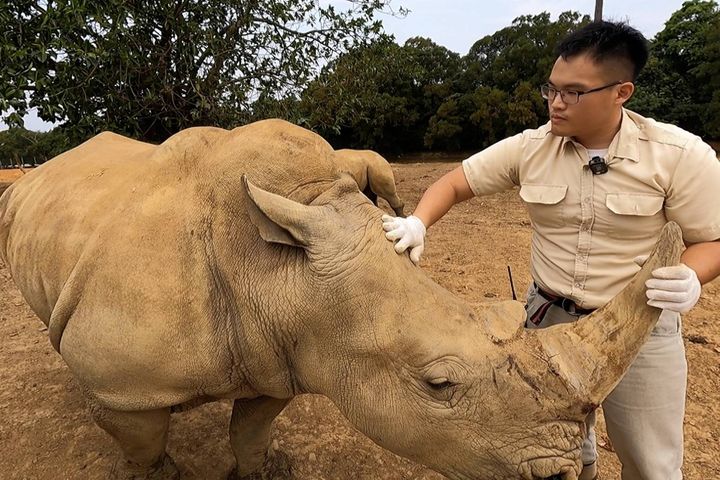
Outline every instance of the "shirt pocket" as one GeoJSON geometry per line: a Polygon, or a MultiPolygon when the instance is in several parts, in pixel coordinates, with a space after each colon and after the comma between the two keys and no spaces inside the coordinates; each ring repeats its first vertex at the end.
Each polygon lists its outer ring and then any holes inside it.
{"type": "Polygon", "coordinates": [[[609,235],[618,238],[629,239],[650,236],[666,222],[662,211],[665,198],[659,195],[635,193],[620,193],[607,193],[605,204],[609,212],[606,228],[609,235]]]}
{"type": "Polygon", "coordinates": [[[564,200],[566,196],[568,185],[521,184],[520,192],[520,196],[527,206],[530,217],[533,223],[540,226],[556,227],[565,225],[565,213],[566,203],[564,200]]]}

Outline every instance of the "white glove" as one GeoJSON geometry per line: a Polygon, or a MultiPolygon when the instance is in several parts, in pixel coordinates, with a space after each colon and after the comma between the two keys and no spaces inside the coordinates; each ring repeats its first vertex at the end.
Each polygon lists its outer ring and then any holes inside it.
{"type": "Polygon", "coordinates": [[[394,248],[398,254],[403,253],[406,249],[410,248],[410,259],[417,265],[424,250],[424,239],[426,232],[426,228],[422,221],[417,217],[411,216],[405,218],[399,217],[393,217],[389,215],[383,215],[382,220],[386,238],[391,241],[396,241],[394,248]]]}
{"type": "Polygon", "coordinates": [[[701,285],[695,271],[684,264],[659,268],[652,272],[653,278],[646,281],[648,304],[655,307],[684,314],[691,310],[698,300],[701,292],[701,285]]]}

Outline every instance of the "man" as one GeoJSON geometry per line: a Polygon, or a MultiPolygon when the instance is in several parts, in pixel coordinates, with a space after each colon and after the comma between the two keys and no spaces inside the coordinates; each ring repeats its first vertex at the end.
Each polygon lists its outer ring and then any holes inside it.
{"type": "MultiPolygon", "coordinates": [[[[629,281],[652,248],[663,225],[671,219],[681,226],[688,249],[682,254],[681,265],[656,270],[647,284],[648,304],[663,309],[655,329],[628,372],[603,404],[608,431],[622,465],[622,479],[671,480],[682,478],[683,424],[687,369],[680,329],[680,314],[689,311],[699,299],[701,285],[720,275],[720,164],[711,148],[697,137],[674,126],[656,122],[622,108],[634,92],[634,82],[648,58],[646,39],[636,30],[622,23],[594,22],[574,32],[560,44],[548,83],[540,89],[548,104],[551,122],[535,130],[528,130],[477,153],[428,188],[411,218],[383,217],[383,227],[399,254],[409,248],[411,259],[417,264],[423,251],[425,231],[458,202],[518,186],[532,222],[531,271],[534,282],[527,295],[527,328],[540,328],[577,319],[609,301],[629,281]]],[[[588,417],[588,435],[582,450],[583,469],[581,480],[597,478],[594,413],[588,417]]]]}

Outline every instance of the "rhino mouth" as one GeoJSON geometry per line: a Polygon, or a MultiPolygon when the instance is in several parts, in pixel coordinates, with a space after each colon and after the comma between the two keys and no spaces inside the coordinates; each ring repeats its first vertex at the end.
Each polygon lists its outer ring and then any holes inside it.
{"type": "Polygon", "coordinates": [[[561,457],[549,458],[537,459],[527,462],[526,467],[520,470],[525,470],[520,477],[524,480],[577,480],[578,476],[577,465],[574,460],[561,457]]]}
{"type": "Polygon", "coordinates": [[[497,433],[492,443],[487,443],[487,438],[476,442],[474,450],[478,455],[470,465],[466,462],[460,462],[462,468],[457,468],[459,464],[438,466],[437,470],[452,480],[577,480],[582,467],[581,452],[585,431],[585,423],[572,420],[555,420],[529,428],[518,428],[512,433],[506,431],[500,446],[497,433]]]}
{"type": "Polygon", "coordinates": [[[579,464],[576,464],[575,461],[564,457],[551,457],[534,459],[523,463],[515,474],[501,473],[498,471],[484,471],[478,477],[478,471],[471,475],[463,474],[456,472],[444,472],[447,477],[452,480],[478,480],[482,479],[503,480],[577,480],[579,464]]]}
{"type": "Polygon", "coordinates": [[[552,457],[536,458],[525,462],[519,467],[520,478],[524,480],[577,480],[579,465],[574,458],[570,458],[561,456],[554,456],[552,457]]]}
{"type": "Polygon", "coordinates": [[[512,462],[507,460],[490,468],[486,465],[479,469],[472,472],[448,471],[443,472],[449,479],[458,480],[577,480],[582,465],[580,459],[580,443],[577,448],[566,451],[558,447],[545,455],[536,456],[522,461],[511,466],[512,462]]]}
{"type": "Polygon", "coordinates": [[[585,436],[585,423],[566,420],[551,422],[529,430],[530,438],[537,438],[536,442],[518,450],[516,478],[524,480],[576,480],[578,476],[581,465],[580,457],[583,440],[585,436]]]}

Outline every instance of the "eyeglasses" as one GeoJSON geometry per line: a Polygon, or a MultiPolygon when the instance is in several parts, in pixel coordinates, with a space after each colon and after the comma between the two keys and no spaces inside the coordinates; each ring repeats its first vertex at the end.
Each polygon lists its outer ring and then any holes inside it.
{"type": "Polygon", "coordinates": [[[559,93],[563,102],[568,105],[573,105],[578,103],[580,99],[580,96],[599,91],[624,83],[622,81],[617,81],[610,84],[589,90],[585,91],[565,90],[560,90],[555,88],[549,84],[543,84],[540,89],[542,97],[546,100],[553,102],[557,94],[559,93]]]}

